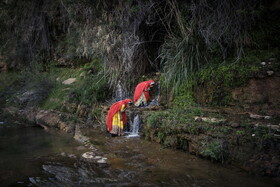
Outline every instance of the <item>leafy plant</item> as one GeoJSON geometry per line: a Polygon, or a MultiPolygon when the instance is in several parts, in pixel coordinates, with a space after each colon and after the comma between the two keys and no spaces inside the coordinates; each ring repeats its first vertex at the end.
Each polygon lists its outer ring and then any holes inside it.
{"type": "Polygon", "coordinates": [[[166,116],[167,115],[161,112],[156,112],[154,113],[153,113],[147,117],[147,122],[151,129],[152,128],[158,128],[162,126],[163,124],[163,120],[164,120],[166,116]]]}
{"type": "Polygon", "coordinates": [[[243,130],[237,130],[236,133],[237,136],[241,136],[245,135],[245,131],[243,130]]]}
{"type": "Polygon", "coordinates": [[[222,141],[217,139],[215,140],[204,142],[202,142],[202,149],[201,154],[206,157],[210,157],[210,158],[218,161],[222,161],[223,162],[225,158],[226,149],[223,147],[223,143],[221,142],[222,141]]]}

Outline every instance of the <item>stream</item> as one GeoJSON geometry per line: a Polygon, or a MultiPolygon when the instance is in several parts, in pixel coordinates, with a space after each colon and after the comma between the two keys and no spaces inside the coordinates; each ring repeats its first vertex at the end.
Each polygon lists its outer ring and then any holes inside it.
{"type": "Polygon", "coordinates": [[[181,151],[164,148],[160,145],[152,142],[147,141],[140,137],[110,137],[105,132],[101,132],[97,129],[83,129],[83,133],[90,138],[91,148],[87,147],[76,141],[69,135],[53,130],[46,131],[38,127],[24,126],[17,124],[0,124],[0,186],[247,186],[266,187],[279,185],[279,179],[253,176],[239,169],[227,167],[202,159],[181,151]],[[93,155],[106,158],[106,163],[99,163],[81,157],[86,152],[91,152],[93,155]]]}

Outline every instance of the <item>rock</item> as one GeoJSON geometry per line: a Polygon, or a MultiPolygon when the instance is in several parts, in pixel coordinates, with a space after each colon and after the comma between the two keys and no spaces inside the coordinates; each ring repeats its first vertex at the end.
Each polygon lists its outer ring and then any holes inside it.
{"type": "Polygon", "coordinates": [[[74,139],[76,139],[76,140],[84,143],[88,141],[89,139],[89,138],[83,135],[82,134],[80,129],[78,125],[76,127],[75,125],[75,130],[74,139]]]}
{"type": "Polygon", "coordinates": [[[231,127],[236,128],[240,127],[240,124],[235,122],[231,124],[231,127]]]}
{"type": "Polygon", "coordinates": [[[82,157],[86,159],[93,159],[95,155],[93,152],[87,152],[83,154],[82,157]]]}
{"type": "Polygon", "coordinates": [[[261,65],[265,66],[266,64],[266,62],[261,62],[261,65]]]}
{"type": "Polygon", "coordinates": [[[87,148],[84,146],[79,146],[75,148],[78,150],[85,150],[87,148]]]}
{"type": "Polygon", "coordinates": [[[29,181],[34,184],[38,183],[36,181],[36,180],[31,177],[29,177],[29,181]]]}
{"type": "Polygon", "coordinates": [[[212,118],[206,117],[202,117],[202,119],[201,117],[202,121],[206,122],[217,123],[224,122],[227,120],[223,119],[212,118]]]}
{"type": "Polygon", "coordinates": [[[197,121],[201,122],[202,121],[201,117],[197,116],[196,117],[195,115],[194,120],[197,121]]]}
{"type": "Polygon", "coordinates": [[[49,111],[41,110],[40,110],[35,117],[36,123],[39,124],[49,127],[58,127],[58,125],[60,121],[60,116],[57,114],[49,111]]]}
{"type": "Polygon", "coordinates": [[[254,114],[251,113],[250,116],[250,118],[255,119],[266,119],[267,120],[273,118],[270,116],[265,116],[254,114]]]}
{"type": "Polygon", "coordinates": [[[80,77],[85,77],[85,72],[82,72],[80,75],[80,77]]]}
{"type": "Polygon", "coordinates": [[[273,125],[270,124],[266,126],[268,127],[279,132],[280,132],[280,126],[278,125],[273,125]]]}
{"type": "Polygon", "coordinates": [[[69,154],[68,157],[72,158],[76,158],[76,155],[73,154],[69,154]]]}
{"type": "Polygon", "coordinates": [[[263,116],[255,114],[250,114],[250,118],[256,119],[260,119],[264,117],[263,116]]]}
{"type": "Polygon", "coordinates": [[[105,157],[99,156],[95,156],[95,153],[93,152],[87,152],[85,153],[81,156],[89,161],[91,161],[101,164],[106,164],[107,162],[107,158],[105,157]]]}
{"type": "Polygon", "coordinates": [[[76,81],[76,78],[70,78],[62,82],[63,84],[67,85],[71,84],[76,81]]]}
{"type": "Polygon", "coordinates": [[[267,73],[270,77],[273,73],[274,75],[274,71],[267,71],[267,73]]]}
{"type": "Polygon", "coordinates": [[[18,96],[17,97],[18,101],[21,103],[23,103],[28,102],[28,101],[33,99],[33,98],[36,94],[35,90],[29,90],[31,91],[27,91],[22,94],[18,96]]]}
{"type": "Polygon", "coordinates": [[[107,162],[107,160],[106,162],[107,158],[103,158],[99,160],[97,160],[97,163],[104,164],[108,163],[107,162]]]}
{"type": "Polygon", "coordinates": [[[269,116],[264,116],[264,119],[271,119],[273,117],[269,116]]]}

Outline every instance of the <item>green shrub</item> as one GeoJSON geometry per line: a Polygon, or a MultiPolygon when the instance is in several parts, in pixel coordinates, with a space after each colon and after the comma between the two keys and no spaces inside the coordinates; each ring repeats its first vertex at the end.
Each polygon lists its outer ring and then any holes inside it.
{"type": "Polygon", "coordinates": [[[245,135],[245,131],[243,130],[237,130],[236,133],[237,136],[241,136],[245,135]]]}
{"type": "Polygon", "coordinates": [[[163,132],[159,131],[157,134],[157,136],[160,140],[160,143],[163,143],[164,139],[165,136],[163,132]]]}
{"type": "Polygon", "coordinates": [[[166,114],[161,112],[156,112],[154,113],[153,113],[147,117],[147,123],[150,127],[151,128],[158,128],[162,126],[165,123],[162,121],[166,118],[166,114]]]}
{"type": "Polygon", "coordinates": [[[205,142],[202,142],[202,149],[201,154],[206,157],[210,157],[210,158],[215,160],[218,161],[224,161],[224,159],[226,151],[224,147],[223,148],[223,144],[220,139],[219,141],[218,139],[216,140],[209,141],[205,142]]]}
{"type": "Polygon", "coordinates": [[[200,127],[196,125],[188,125],[187,127],[189,134],[195,135],[199,134],[200,127]]]}

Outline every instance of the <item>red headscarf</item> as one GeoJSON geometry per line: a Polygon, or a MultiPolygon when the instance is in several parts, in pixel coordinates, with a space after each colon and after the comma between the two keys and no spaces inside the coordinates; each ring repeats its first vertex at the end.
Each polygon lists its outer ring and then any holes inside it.
{"type": "Polygon", "coordinates": [[[146,100],[148,100],[150,96],[149,93],[149,91],[144,91],[147,90],[149,88],[151,83],[155,81],[152,80],[147,80],[149,81],[145,81],[138,84],[135,89],[134,96],[134,102],[136,102],[140,97],[142,93],[143,92],[144,92],[146,100]]]}
{"type": "MultiPolygon", "coordinates": [[[[125,108],[130,101],[131,103],[131,99],[126,99],[115,103],[111,106],[109,111],[108,112],[107,118],[106,121],[108,131],[111,131],[112,130],[112,126],[113,116],[118,112],[121,110],[123,103],[125,106],[125,108]]],[[[122,120],[124,125],[126,124],[126,120],[127,120],[125,112],[123,112],[122,115],[122,120]]]]}

